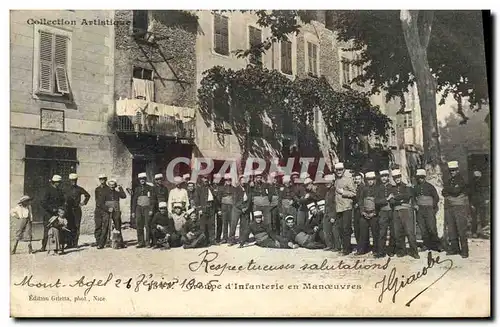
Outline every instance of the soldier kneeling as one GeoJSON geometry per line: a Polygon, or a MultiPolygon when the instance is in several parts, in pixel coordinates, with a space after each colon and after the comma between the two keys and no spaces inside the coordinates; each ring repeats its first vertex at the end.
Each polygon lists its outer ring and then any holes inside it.
{"type": "Polygon", "coordinates": [[[315,241],[319,229],[316,225],[312,230],[306,226],[304,227],[300,226],[296,226],[295,222],[295,218],[292,216],[287,216],[285,219],[286,225],[285,232],[285,236],[288,242],[295,244],[294,248],[298,247],[298,246],[309,249],[320,249],[325,248],[323,244],[315,241]]]}
{"type": "Polygon", "coordinates": [[[198,214],[194,208],[192,208],[186,212],[186,221],[183,226],[181,232],[181,239],[184,249],[193,248],[205,247],[207,242],[204,232],[201,228],[199,219],[198,214]]]}
{"type": "Polygon", "coordinates": [[[270,226],[263,222],[263,216],[262,211],[254,211],[253,216],[254,220],[250,223],[247,229],[240,239],[240,248],[244,247],[245,242],[247,242],[251,232],[255,238],[255,244],[260,247],[271,248],[293,248],[293,243],[288,244],[287,240],[277,235],[271,230],[270,226]]]}
{"type": "Polygon", "coordinates": [[[167,209],[167,202],[159,202],[159,212],[157,212],[153,218],[151,225],[152,226],[152,230],[153,246],[156,248],[164,248],[168,249],[171,247],[176,247],[181,246],[180,237],[175,228],[173,219],[168,216],[167,209]]]}

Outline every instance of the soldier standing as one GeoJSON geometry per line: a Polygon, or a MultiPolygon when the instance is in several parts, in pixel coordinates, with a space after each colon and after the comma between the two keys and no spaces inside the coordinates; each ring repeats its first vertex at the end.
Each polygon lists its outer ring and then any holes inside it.
{"type": "Polygon", "coordinates": [[[229,245],[233,245],[236,244],[235,234],[238,223],[240,223],[240,230],[239,235],[241,236],[246,229],[250,221],[250,211],[252,206],[252,202],[251,195],[249,191],[249,187],[247,185],[246,176],[242,175],[239,178],[239,185],[235,187],[235,190],[233,194],[233,200],[234,202],[232,215],[231,220],[229,236],[229,245]]]}
{"type": "Polygon", "coordinates": [[[224,174],[224,184],[218,186],[217,195],[221,204],[221,215],[222,225],[221,223],[222,238],[221,243],[227,243],[228,239],[229,226],[231,222],[231,217],[233,209],[233,196],[234,188],[232,182],[231,174],[224,174]]]}
{"type": "Polygon", "coordinates": [[[262,211],[264,224],[271,226],[271,216],[268,197],[269,193],[268,185],[263,180],[262,172],[258,171],[259,172],[255,172],[255,176],[253,185],[251,188],[251,195],[253,202],[253,211],[262,211]]]}
{"type": "Polygon", "coordinates": [[[463,258],[467,258],[469,254],[467,234],[467,219],[468,209],[467,188],[464,180],[459,171],[458,161],[450,161],[448,164],[449,171],[451,176],[444,186],[442,194],[445,198],[445,220],[447,225],[449,241],[450,241],[450,251],[447,252],[448,255],[455,255],[460,254],[463,258]]]}
{"type": "Polygon", "coordinates": [[[110,222],[113,221],[114,229],[119,233],[118,248],[124,248],[125,246],[121,232],[121,228],[122,222],[121,217],[121,213],[119,201],[121,199],[126,199],[126,194],[121,185],[117,185],[116,179],[110,179],[108,182],[109,190],[104,195],[104,202],[107,209],[107,214],[102,217],[101,235],[101,239],[98,243],[98,249],[103,249],[106,245],[111,226],[110,222]],[[115,189],[118,187],[118,190],[115,189]]]}
{"type": "Polygon", "coordinates": [[[406,253],[406,244],[405,239],[407,237],[410,248],[409,255],[416,259],[420,258],[418,252],[416,240],[415,225],[410,211],[412,207],[411,208],[412,189],[402,182],[401,173],[399,169],[391,170],[395,183],[393,196],[388,200],[394,209],[393,217],[397,257],[403,257],[406,253]]]}
{"type": "Polygon", "coordinates": [[[94,215],[95,227],[94,234],[96,241],[95,245],[97,246],[101,238],[101,232],[103,215],[107,215],[107,210],[104,199],[105,195],[109,190],[107,183],[107,176],[104,174],[99,174],[98,179],[100,184],[95,190],[95,208],[94,215]]]}
{"type": "Polygon", "coordinates": [[[378,244],[380,253],[380,257],[384,257],[386,255],[393,256],[395,252],[395,239],[393,223],[393,212],[389,202],[393,195],[393,186],[389,182],[389,170],[382,170],[380,173],[381,184],[377,188],[377,194],[375,199],[375,203],[378,209],[379,207],[378,215],[378,219],[380,231],[380,238],[378,244]],[[389,235],[389,247],[386,246],[388,233],[389,235]]]}
{"type": "MultiPolygon", "coordinates": [[[[169,194],[168,190],[164,185],[164,179],[163,174],[159,173],[154,176],[155,181],[154,190],[157,199],[156,200],[156,205],[158,206],[160,202],[168,202],[168,198],[169,194]]],[[[159,209],[157,206],[154,211],[156,213],[159,209]]]]}
{"type": "Polygon", "coordinates": [[[366,172],[366,185],[361,186],[358,190],[358,196],[357,203],[359,204],[360,218],[359,224],[360,232],[360,241],[357,246],[357,255],[365,254],[369,252],[370,244],[370,228],[373,239],[373,254],[375,258],[381,257],[379,246],[379,226],[376,211],[375,199],[377,192],[375,177],[376,178],[375,172],[366,172]]]}
{"type": "Polygon", "coordinates": [[[214,199],[213,204],[213,210],[215,217],[215,223],[216,227],[215,236],[215,242],[219,245],[221,241],[222,229],[222,215],[220,198],[218,193],[222,177],[220,174],[216,173],[213,177],[211,185],[211,191],[212,189],[214,199]]]}
{"type": "Polygon", "coordinates": [[[194,208],[196,207],[197,195],[197,189],[196,184],[195,182],[190,180],[186,184],[186,190],[188,198],[188,204],[187,208],[189,209],[194,208]]]}
{"type": "Polygon", "coordinates": [[[294,185],[292,183],[290,176],[283,176],[283,184],[279,190],[279,206],[278,204],[280,219],[282,223],[281,230],[281,235],[283,235],[286,223],[284,218],[288,216],[292,216],[296,218],[297,211],[298,199],[296,194],[294,185]]]}
{"type": "Polygon", "coordinates": [[[41,251],[44,252],[48,241],[48,234],[49,228],[47,227],[49,220],[53,216],[57,215],[59,208],[63,208],[65,204],[65,198],[63,192],[60,187],[62,178],[60,175],[53,175],[51,182],[44,195],[41,201],[41,205],[44,210],[44,232],[42,242],[42,246],[41,251]]]}
{"type": "Polygon", "coordinates": [[[425,169],[417,169],[416,175],[417,183],[414,188],[414,192],[417,208],[417,222],[420,228],[424,245],[425,246],[424,251],[428,249],[438,251],[442,251],[442,247],[437,233],[436,216],[438,209],[439,197],[437,191],[434,186],[426,181],[426,173],[425,169]]]}
{"type": "Polygon", "coordinates": [[[196,192],[196,197],[195,199],[196,207],[200,216],[200,225],[205,234],[207,240],[209,245],[215,245],[215,223],[214,200],[213,189],[209,182],[208,176],[204,173],[201,177],[201,185],[198,186],[196,192]]]}
{"type": "Polygon", "coordinates": [[[83,188],[77,184],[78,179],[78,175],[75,173],[69,174],[70,187],[65,191],[68,227],[71,231],[68,242],[68,248],[73,248],[78,247],[78,242],[80,231],[80,227],[82,215],[81,207],[87,204],[90,198],[90,194],[83,188]],[[84,198],[82,201],[82,195],[84,198]]]}
{"type": "Polygon", "coordinates": [[[280,186],[277,180],[277,173],[272,171],[269,175],[268,196],[268,200],[270,204],[271,228],[271,230],[277,235],[281,234],[280,233],[281,228],[280,223],[281,223],[279,213],[279,200],[280,186]]]}
{"type": "Polygon", "coordinates": [[[342,254],[347,255],[351,253],[351,235],[352,231],[351,227],[352,221],[352,207],[353,199],[356,195],[356,190],[352,178],[345,175],[344,163],[335,163],[335,173],[336,177],[335,182],[335,188],[336,194],[335,198],[336,206],[336,225],[342,240],[342,254]]]}
{"type": "Polygon", "coordinates": [[[169,193],[168,202],[168,212],[171,216],[174,210],[174,204],[179,203],[182,207],[181,211],[184,212],[190,207],[189,201],[189,197],[187,191],[183,187],[183,178],[177,175],[174,179],[175,187],[169,193]]]}
{"type": "MultiPolygon", "coordinates": [[[[360,225],[361,213],[359,208],[359,204],[357,201],[357,197],[353,197],[353,224],[354,233],[357,246],[360,242],[360,225]]],[[[364,184],[363,178],[363,174],[359,172],[358,172],[354,174],[354,183],[356,190],[356,194],[363,188],[364,184]]]]}
{"type": "Polygon", "coordinates": [[[336,227],[335,223],[337,215],[336,214],[336,204],[335,199],[336,195],[335,184],[335,175],[330,174],[325,176],[325,179],[327,183],[327,188],[325,196],[325,206],[323,218],[323,227],[324,237],[326,245],[325,251],[341,252],[342,248],[341,238],[339,233],[339,229],[336,227]]]}
{"type": "Polygon", "coordinates": [[[138,241],[137,248],[142,248],[146,246],[152,247],[151,230],[151,222],[153,215],[153,211],[156,206],[156,195],[152,186],[146,184],[147,178],[147,174],[144,172],[138,174],[138,177],[140,185],[136,187],[133,193],[132,206],[132,214],[134,215],[137,222],[137,237],[138,241]]]}
{"type": "Polygon", "coordinates": [[[473,172],[473,180],[471,184],[470,191],[470,200],[472,219],[471,233],[473,238],[478,237],[478,231],[482,228],[486,227],[488,221],[489,197],[489,188],[486,183],[487,182],[483,180],[481,171],[477,170],[473,172]]]}

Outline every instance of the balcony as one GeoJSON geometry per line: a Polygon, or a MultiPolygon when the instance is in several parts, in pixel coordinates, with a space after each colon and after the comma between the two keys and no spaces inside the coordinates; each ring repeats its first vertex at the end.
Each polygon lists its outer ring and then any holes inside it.
{"type": "Polygon", "coordinates": [[[166,138],[185,140],[189,142],[193,142],[195,135],[194,108],[187,108],[171,106],[139,99],[125,99],[123,100],[118,100],[116,104],[116,115],[114,118],[114,129],[117,133],[124,134],[147,135],[166,138]]]}

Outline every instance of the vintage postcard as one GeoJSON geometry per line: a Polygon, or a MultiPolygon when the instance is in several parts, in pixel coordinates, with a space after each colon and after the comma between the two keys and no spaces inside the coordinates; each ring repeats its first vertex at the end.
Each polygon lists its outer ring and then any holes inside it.
{"type": "Polygon", "coordinates": [[[10,10],[10,315],[17,317],[491,317],[490,168],[491,154],[489,92],[487,77],[491,48],[489,12],[441,10],[58,10],[10,10]]]}

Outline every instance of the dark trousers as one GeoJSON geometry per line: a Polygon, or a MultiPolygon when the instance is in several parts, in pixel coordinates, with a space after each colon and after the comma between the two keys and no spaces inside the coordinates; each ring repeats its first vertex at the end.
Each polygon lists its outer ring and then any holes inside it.
{"type": "Polygon", "coordinates": [[[95,225],[94,234],[96,242],[97,243],[99,242],[101,233],[102,216],[103,214],[102,210],[96,209],[94,212],[94,217],[95,225]]]}
{"type": "Polygon", "coordinates": [[[181,241],[184,246],[184,248],[195,248],[202,247],[206,245],[206,237],[204,233],[200,233],[200,234],[196,236],[192,239],[188,239],[186,235],[181,237],[181,241]]]}
{"type": "Polygon", "coordinates": [[[110,231],[112,214],[110,213],[102,213],[101,216],[100,222],[101,222],[99,239],[96,244],[100,247],[105,247],[110,235],[110,231]]]}
{"type": "Polygon", "coordinates": [[[351,237],[352,231],[351,227],[352,221],[352,210],[348,210],[337,213],[337,217],[335,223],[335,227],[337,230],[338,235],[340,235],[342,246],[342,251],[345,253],[351,253],[351,237]]]}
{"type": "Polygon", "coordinates": [[[393,221],[393,214],[392,210],[383,211],[381,210],[378,218],[380,231],[379,246],[381,254],[391,254],[391,255],[395,253],[395,239],[393,221]],[[386,245],[387,239],[389,233],[389,246],[386,245]]]}
{"type": "Polygon", "coordinates": [[[379,245],[380,234],[379,227],[379,223],[378,218],[375,216],[367,220],[365,217],[361,217],[359,221],[359,234],[360,240],[358,244],[357,249],[358,253],[365,253],[369,252],[370,248],[370,230],[371,230],[373,242],[373,253],[377,254],[380,252],[379,245]]]}
{"type": "Polygon", "coordinates": [[[148,214],[152,210],[150,206],[141,206],[137,205],[135,210],[135,214],[137,226],[137,236],[138,244],[143,245],[149,245],[151,241],[151,226],[152,216],[148,214]]]}
{"type": "Polygon", "coordinates": [[[353,211],[352,216],[353,214],[353,228],[356,241],[356,245],[360,243],[360,227],[361,213],[359,208],[354,208],[353,211]]]}
{"type": "Polygon", "coordinates": [[[436,219],[434,209],[432,206],[419,206],[416,216],[417,216],[417,222],[419,226],[422,235],[422,239],[424,244],[428,249],[437,250],[440,248],[440,242],[437,231],[436,219]]]}
{"type": "Polygon", "coordinates": [[[278,240],[279,244],[276,244],[275,240],[271,239],[272,238],[267,238],[266,240],[258,242],[256,242],[256,245],[260,247],[269,248],[288,248],[286,240],[278,240]]]}
{"type": "Polygon", "coordinates": [[[70,247],[76,247],[78,246],[78,242],[80,231],[80,227],[82,215],[82,211],[80,206],[76,207],[67,208],[68,214],[68,227],[71,231],[68,242],[70,247]]]}
{"type": "Polygon", "coordinates": [[[280,235],[281,227],[281,222],[279,212],[279,210],[277,206],[270,208],[271,218],[271,226],[273,233],[274,231],[276,235],[280,235]]]}
{"type": "Polygon", "coordinates": [[[475,208],[471,208],[472,223],[471,228],[471,232],[475,235],[478,231],[478,226],[479,224],[480,228],[484,228],[487,224],[487,216],[486,214],[487,210],[487,206],[483,203],[478,202],[480,203],[473,203],[474,207],[475,208]]]}
{"type": "Polygon", "coordinates": [[[416,239],[415,226],[412,213],[409,208],[402,208],[404,209],[394,210],[393,220],[394,226],[394,230],[396,245],[396,252],[403,254],[406,252],[406,245],[405,238],[407,238],[412,253],[418,253],[416,239]]]}
{"type": "Polygon", "coordinates": [[[304,226],[308,216],[308,211],[298,210],[296,220],[296,226],[301,227],[303,227],[304,226]]]}
{"type": "MultiPolygon", "coordinates": [[[[228,236],[229,228],[231,221],[231,217],[233,209],[233,205],[231,204],[221,204],[221,213],[222,211],[221,220],[221,225],[220,223],[222,235],[222,240],[226,241],[228,240],[228,236]]],[[[217,228],[218,232],[218,237],[220,238],[219,228],[217,228]]]]}
{"type": "Polygon", "coordinates": [[[181,246],[181,239],[180,235],[176,233],[172,233],[167,239],[166,237],[166,233],[165,233],[161,231],[156,228],[154,228],[152,232],[152,237],[154,246],[155,245],[164,245],[167,241],[171,247],[177,247],[181,246]]]}
{"type": "Polygon", "coordinates": [[[332,222],[331,223],[331,218],[330,216],[325,214],[323,217],[322,226],[323,224],[323,239],[325,243],[328,248],[334,248],[334,244],[333,240],[334,240],[333,234],[334,226],[332,222]]]}
{"type": "Polygon", "coordinates": [[[230,228],[229,236],[229,240],[231,243],[235,243],[236,241],[235,235],[237,226],[239,221],[240,226],[239,230],[239,234],[240,238],[241,236],[245,231],[248,227],[248,225],[250,221],[250,216],[248,210],[245,214],[239,209],[235,207],[233,207],[233,212],[232,212],[230,228]]]}
{"type": "Polygon", "coordinates": [[[447,222],[448,232],[448,236],[450,244],[450,251],[468,255],[469,251],[468,247],[467,230],[467,225],[468,207],[465,205],[456,205],[452,206],[447,206],[445,209],[445,221],[447,222]]]}
{"type": "Polygon", "coordinates": [[[202,214],[200,218],[200,223],[201,229],[204,233],[209,243],[214,243],[215,241],[215,216],[214,212],[213,207],[208,207],[202,214]]]}
{"type": "Polygon", "coordinates": [[[222,214],[217,213],[220,211],[220,207],[216,207],[214,210],[215,222],[216,229],[215,234],[215,238],[216,242],[220,242],[221,241],[222,229],[222,214]]]}

